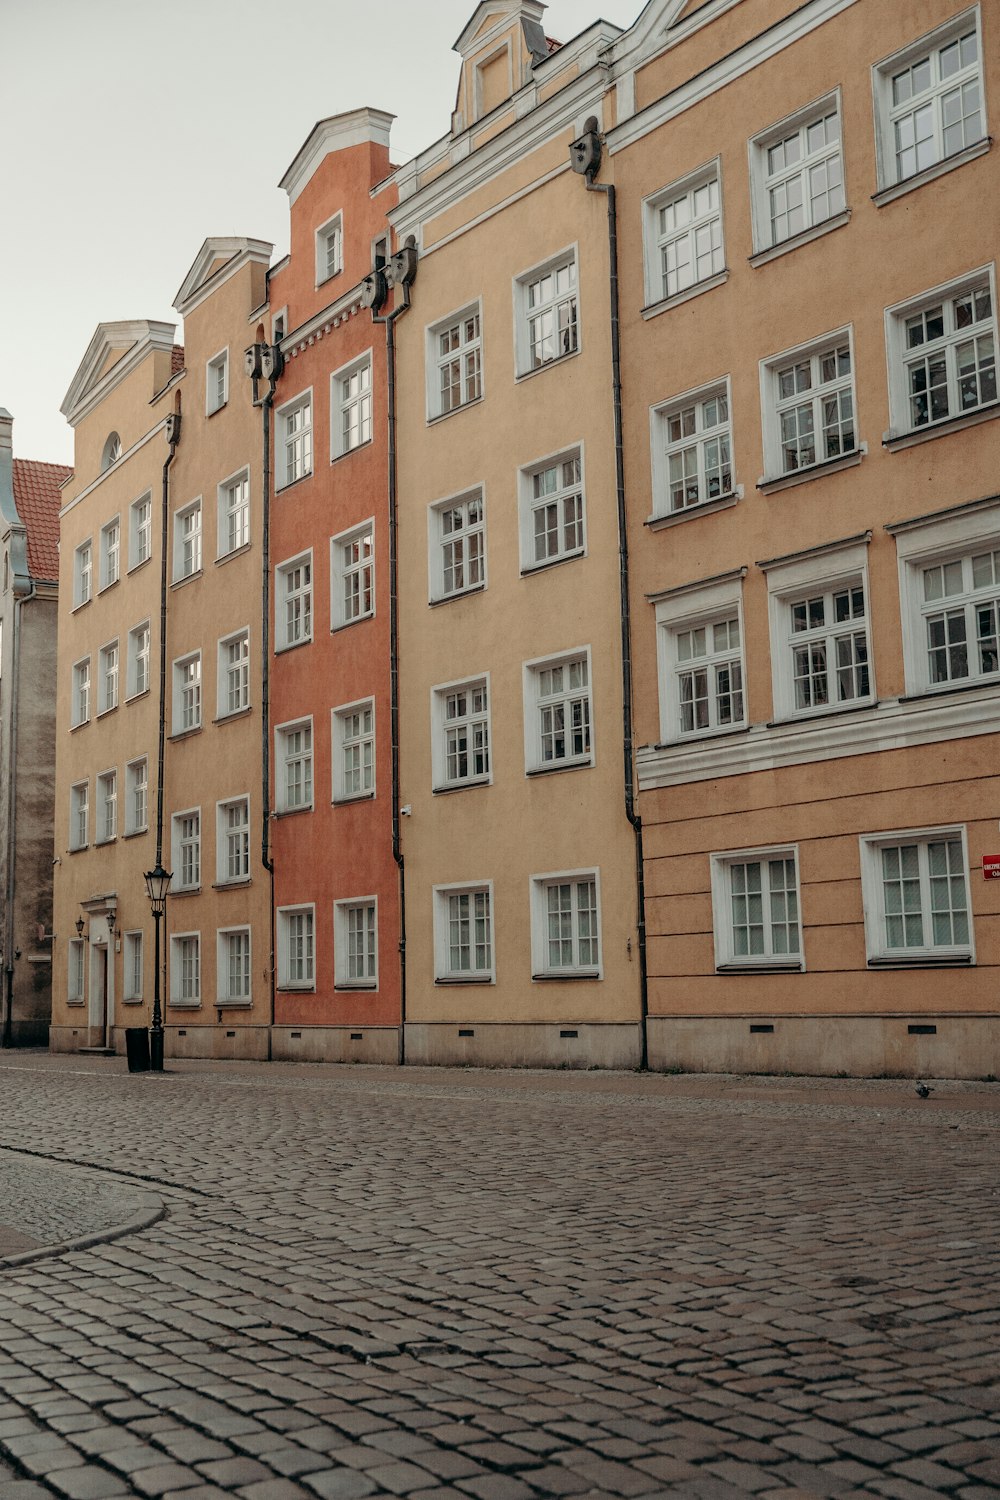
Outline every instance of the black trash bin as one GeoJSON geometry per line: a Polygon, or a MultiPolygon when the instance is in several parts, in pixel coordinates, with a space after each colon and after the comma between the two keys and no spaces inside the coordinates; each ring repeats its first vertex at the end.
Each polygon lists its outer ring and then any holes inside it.
{"type": "Polygon", "coordinates": [[[126,1028],[125,1033],[128,1067],[129,1073],[150,1071],[150,1056],[149,1033],[146,1028],[126,1028]]]}

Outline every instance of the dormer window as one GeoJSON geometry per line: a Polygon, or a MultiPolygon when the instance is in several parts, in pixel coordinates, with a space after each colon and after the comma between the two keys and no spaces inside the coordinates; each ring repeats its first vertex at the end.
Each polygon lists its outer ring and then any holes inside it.
{"type": "Polygon", "coordinates": [[[102,472],[107,470],[121,458],[122,450],[121,440],[117,432],[112,432],[108,437],[104,446],[101,465],[102,472]]]}
{"type": "Polygon", "coordinates": [[[343,235],[342,216],[339,212],[316,231],[316,285],[320,285],[341,271],[343,263],[343,235]]]}

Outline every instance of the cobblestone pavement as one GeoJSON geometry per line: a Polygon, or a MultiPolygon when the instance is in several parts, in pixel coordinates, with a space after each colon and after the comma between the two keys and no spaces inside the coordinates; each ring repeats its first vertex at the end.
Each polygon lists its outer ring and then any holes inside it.
{"type": "Polygon", "coordinates": [[[6,1053],[0,1063],[0,1221],[50,1245],[46,1258],[0,1266],[0,1500],[239,1494],[251,1500],[399,1495],[414,1500],[529,1500],[533,1496],[848,1497],[995,1499],[1000,1491],[999,1086],[940,1083],[925,1102],[905,1083],[178,1064],[165,1075],[128,1075],[121,1061],[6,1053]],[[116,1198],[129,1231],[100,1244],[52,1252],[53,1239],[84,1234],[116,1198]]]}

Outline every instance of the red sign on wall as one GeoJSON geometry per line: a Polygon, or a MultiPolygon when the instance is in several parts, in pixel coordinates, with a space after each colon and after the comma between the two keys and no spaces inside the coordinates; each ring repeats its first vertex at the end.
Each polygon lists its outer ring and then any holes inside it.
{"type": "Polygon", "coordinates": [[[988,856],[984,855],[982,860],[983,874],[985,879],[1000,879],[1000,855],[996,855],[988,856]]]}

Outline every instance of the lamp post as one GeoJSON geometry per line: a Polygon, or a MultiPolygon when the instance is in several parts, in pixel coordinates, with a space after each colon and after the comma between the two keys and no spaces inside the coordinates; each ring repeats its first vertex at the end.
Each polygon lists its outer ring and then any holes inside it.
{"type": "Polygon", "coordinates": [[[154,945],[154,996],[150,1042],[150,1071],[163,1071],[163,1051],[164,1045],[160,987],[161,975],[160,923],[163,916],[172,875],[163,868],[159,857],[152,871],[144,873],[144,878],[153,916],[155,936],[154,945]]]}

